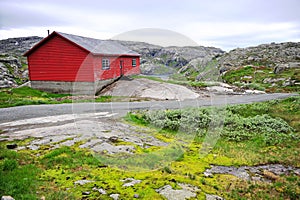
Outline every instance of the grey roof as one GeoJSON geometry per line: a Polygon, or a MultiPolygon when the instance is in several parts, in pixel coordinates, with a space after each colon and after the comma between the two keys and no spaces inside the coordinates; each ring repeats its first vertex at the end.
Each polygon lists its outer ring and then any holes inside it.
{"type": "Polygon", "coordinates": [[[137,52],[133,51],[126,47],[116,41],[108,40],[102,40],[91,38],[74,35],[59,32],[55,32],[62,36],[82,47],[87,50],[94,54],[100,54],[119,55],[132,55],[136,56],[140,55],[137,52]]]}

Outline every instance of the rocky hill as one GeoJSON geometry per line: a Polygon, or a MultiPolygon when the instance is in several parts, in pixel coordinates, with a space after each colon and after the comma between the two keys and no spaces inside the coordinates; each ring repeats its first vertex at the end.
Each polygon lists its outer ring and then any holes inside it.
{"type": "Polygon", "coordinates": [[[34,36],[35,37],[30,37],[12,38],[4,40],[0,40],[0,88],[14,87],[27,81],[28,80],[27,59],[21,55],[29,49],[43,38],[34,36]]]}
{"type": "MultiPolygon", "coordinates": [[[[198,46],[194,47],[163,47],[142,42],[122,41],[118,42],[141,54],[141,69],[143,74],[150,75],[171,75],[175,78],[186,78],[189,80],[222,80],[228,83],[232,84],[245,86],[245,82],[250,83],[263,84],[263,88],[282,86],[291,86],[299,84],[300,64],[300,43],[292,43],[294,42],[263,44],[258,46],[245,48],[238,48],[226,53],[219,48],[198,46]]],[[[0,88],[13,87],[28,81],[27,60],[21,55],[42,39],[39,37],[23,37],[21,38],[13,38],[5,40],[0,40],[0,88]]]]}
{"type": "Polygon", "coordinates": [[[223,55],[218,61],[218,65],[220,73],[225,82],[243,87],[253,87],[256,89],[271,91],[300,91],[300,43],[287,42],[285,43],[279,43],[263,44],[258,46],[245,48],[237,48],[223,55]]]}
{"type": "Polygon", "coordinates": [[[231,51],[223,55],[221,59],[219,59],[218,64],[221,72],[247,65],[264,66],[274,68],[279,65],[285,64],[296,63],[300,62],[300,43],[287,42],[285,43],[279,43],[263,44],[258,46],[245,48],[238,48],[231,51]]]}
{"type": "Polygon", "coordinates": [[[173,46],[169,47],[163,47],[145,43],[141,42],[121,41],[117,41],[142,55],[141,60],[141,69],[143,74],[150,75],[156,75],[173,74],[178,72],[182,73],[186,76],[188,76],[195,72],[200,72],[202,68],[206,66],[210,62],[214,59],[224,54],[224,51],[218,48],[210,47],[197,46],[189,47],[191,46],[183,47],[177,47],[173,46]]]}
{"type": "MultiPolygon", "coordinates": [[[[202,66],[206,66],[208,62],[217,57],[222,55],[225,52],[220,49],[212,47],[204,47],[200,46],[194,47],[163,47],[142,42],[122,41],[117,41],[140,54],[141,54],[141,69],[143,74],[150,75],[168,75],[180,72],[187,76],[199,72],[202,66]]],[[[1,48],[0,53],[0,88],[13,87],[28,81],[27,60],[22,55],[43,38],[37,37],[23,37],[21,38],[13,38],[5,40],[0,40],[0,44],[1,48]]]]}

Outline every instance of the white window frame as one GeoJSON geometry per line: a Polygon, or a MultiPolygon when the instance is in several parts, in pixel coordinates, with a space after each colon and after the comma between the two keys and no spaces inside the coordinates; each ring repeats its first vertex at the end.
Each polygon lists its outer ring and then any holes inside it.
{"type": "Polygon", "coordinates": [[[136,59],[134,57],[132,60],[132,67],[136,67],[137,66],[136,63],[136,59]]]}
{"type": "Polygon", "coordinates": [[[110,60],[107,58],[102,58],[102,69],[105,70],[109,70],[110,68],[110,60]]]}

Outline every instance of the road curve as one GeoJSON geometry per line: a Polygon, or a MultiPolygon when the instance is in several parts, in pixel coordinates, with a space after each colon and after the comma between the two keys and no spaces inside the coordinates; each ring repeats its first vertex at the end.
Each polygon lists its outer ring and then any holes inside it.
{"type": "Polygon", "coordinates": [[[244,104],[264,101],[276,99],[281,99],[296,95],[298,94],[282,93],[274,93],[272,94],[266,94],[244,95],[217,95],[200,99],[179,101],[170,100],[168,101],[156,101],[134,102],[120,102],[98,103],[85,103],[63,104],[38,105],[22,106],[17,107],[5,108],[0,109],[0,123],[12,121],[32,118],[39,117],[60,115],[67,114],[73,114],[92,113],[101,112],[118,113],[120,116],[131,110],[142,109],[172,109],[190,107],[215,106],[230,104],[244,104]]]}

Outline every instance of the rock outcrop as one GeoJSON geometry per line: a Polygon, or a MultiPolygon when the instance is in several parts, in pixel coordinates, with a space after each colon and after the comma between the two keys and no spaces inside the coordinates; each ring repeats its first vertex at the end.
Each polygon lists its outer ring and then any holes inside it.
{"type": "Polygon", "coordinates": [[[293,66],[298,65],[294,63],[300,63],[300,42],[296,43],[292,42],[287,42],[285,43],[278,43],[264,44],[253,47],[243,48],[239,48],[232,50],[221,57],[218,62],[219,68],[221,73],[226,71],[232,69],[247,65],[266,66],[266,67],[275,68],[281,65],[289,65],[293,66]]]}
{"type": "Polygon", "coordinates": [[[0,40],[0,47],[1,45],[0,52],[0,88],[7,88],[14,87],[27,81],[28,79],[27,61],[25,57],[22,56],[25,52],[31,48],[31,47],[42,39],[41,37],[35,37],[30,37],[12,38],[4,40],[0,40]]]}
{"type": "Polygon", "coordinates": [[[142,55],[141,60],[141,69],[143,74],[150,75],[155,75],[172,74],[177,72],[182,73],[188,76],[189,75],[194,72],[201,72],[204,67],[215,58],[219,57],[225,53],[219,48],[198,46],[174,47],[175,46],[167,47],[163,47],[156,45],[149,44],[141,42],[123,41],[119,41],[120,43],[137,52],[142,55]]]}

